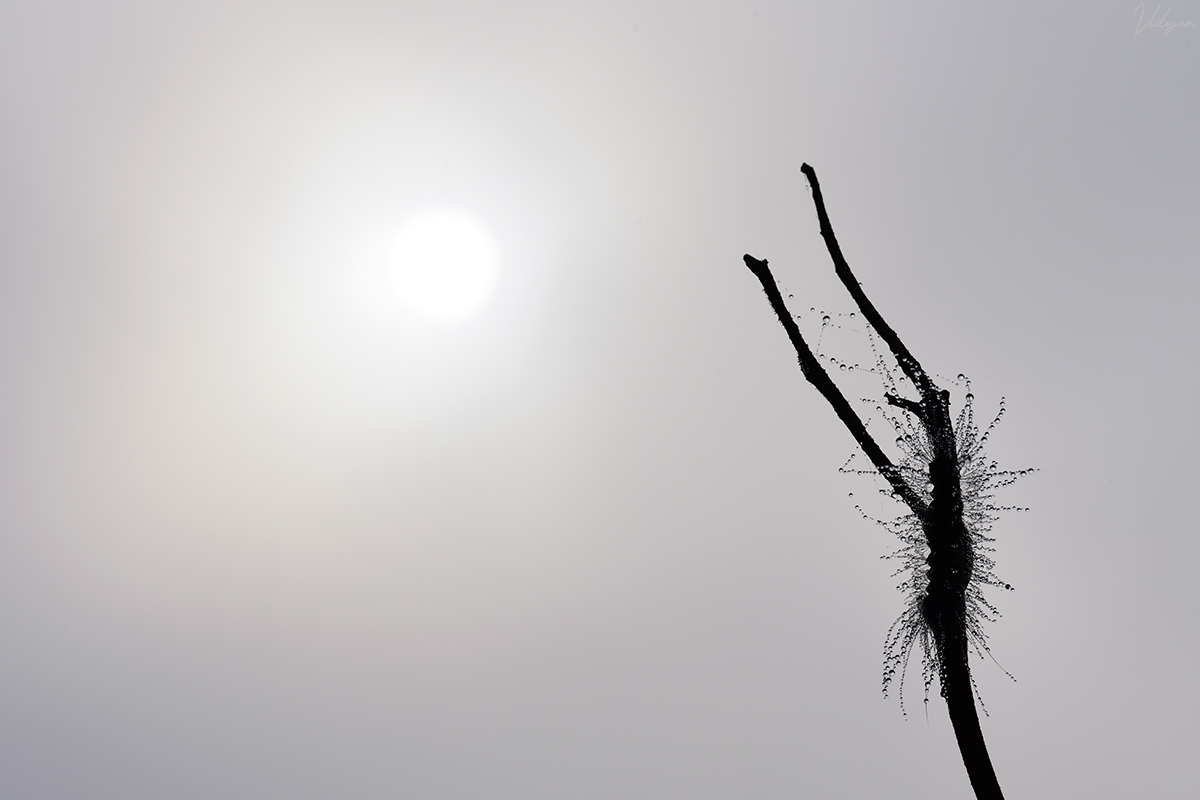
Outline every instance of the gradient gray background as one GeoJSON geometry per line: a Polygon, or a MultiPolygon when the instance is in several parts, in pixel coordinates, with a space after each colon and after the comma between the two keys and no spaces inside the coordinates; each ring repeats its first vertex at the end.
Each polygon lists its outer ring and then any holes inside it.
{"type": "MultiPolygon", "coordinates": [[[[883,636],[902,606],[883,556],[894,543],[853,509],[873,486],[837,471],[855,447],[800,370],[741,254],[769,258],[800,310],[847,308],[819,236],[800,162],[815,165],[847,257],[882,311],[932,372],[970,375],[985,422],[1005,395],[1009,410],[990,450],[1003,466],[1040,468],[998,499],[1033,509],[996,526],[1003,619],[991,628],[997,665],[977,661],[988,743],[1010,798],[1193,797],[1198,782],[1200,534],[1192,492],[1199,483],[1195,312],[1200,204],[1200,28],[1135,31],[1134,3],[818,3],[166,3],[9,1],[0,10],[0,796],[15,798],[963,798],[970,791],[940,699],[925,713],[912,684],[908,720],[879,690],[883,636]],[[431,205],[464,208],[491,226],[505,258],[495,302],[469,323],[437,330],[408,317],[389,291],[382,252],[405,216],[431,205]]],[[[1169,18],[1200,23],[1200,4],[1181,0],[1169,18]]]]}

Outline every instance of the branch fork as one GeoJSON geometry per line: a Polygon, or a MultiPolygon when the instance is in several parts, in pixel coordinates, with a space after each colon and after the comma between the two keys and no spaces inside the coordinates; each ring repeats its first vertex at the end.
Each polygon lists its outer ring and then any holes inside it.
{"type": "Polygon", "coordinates": [[[929,502],[914,490],[868,432],[865,424],[812,352],[788,310],[767,263],[746,253],[744,263],[760,282],[770,304],[793,345],[804,377],[821,393],[868,458],[920,522],[929,546],[929,586],[921,602],[921,612],[935,642],[941,693],[946,700],[959,747],[977,800],[1004,800],[980,729],[968,659],[968,632],[966,626],[966,594],[974,563],[973,546],[965,523],[956,440],[950,415],[949,392],[938,387],[870,301],[845,260],[832,228],[815,171],[807,163],[800,167],[810,184],[822,235],[838,276],[868,323],[880,336],[922,398],[918,402],[886,393],[887,403],[914,415],[923,427],[932,449],[928,478],[933,487],[929,502]]]}

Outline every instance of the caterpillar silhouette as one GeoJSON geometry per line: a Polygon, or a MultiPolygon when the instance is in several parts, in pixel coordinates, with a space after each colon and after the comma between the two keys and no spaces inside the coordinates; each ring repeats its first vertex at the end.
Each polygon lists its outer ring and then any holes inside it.
{"type": "Polygon", "coordinates": [[[1003,796],[980,727],[968,652],[988,650],[982,623],[995,618],[995,609],[983,595],[984,586],[1011,587],[995,578],[988,530],[1001,508],[992,504],[990,490],[1013,481],[1020,473],[1000,471],[981,451],[1004,408],[981,437],[974,423],[970,396],[956,423],[952,422],[949,391],[939,388],[870,301],[845,260],[830,223],[815,170],[806,163],[800,168],[809,181],[822,235],[839,278],[869,325],[884,343],[920,397],[912,400],[892,391],[884,394],[887,403],[908,418],[894,423],[902,433],[905,458],[897,465],[883,452],[849,402],[810,349],[786,305],[766,261],[745,254],[744,263],[759,280],[771,306],[795,348],[803,375],[823,396],[897,498],[907,507],[907,513],[887,526],[902,539],[898,556],[909,576],[899,587],[908,594],[908,607],[887,633],[884,679],[885,694],[899,670],[901,685],[911,651],[921,645],[926,696],[936,674],[969,778],[978,800],[1002,800],[1003,796]]]}

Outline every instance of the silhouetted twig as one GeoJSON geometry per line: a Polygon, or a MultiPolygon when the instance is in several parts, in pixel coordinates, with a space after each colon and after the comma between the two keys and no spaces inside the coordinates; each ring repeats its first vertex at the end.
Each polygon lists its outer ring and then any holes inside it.
{"type": "Polygon", "coordinates": [[[872,463],[919,522],[929,550],[927,580],[920,602],[920,615],[934,643],[938,677],[967,772],[978,800],[1004,800],[980,729],[968,659],[971,630],[968,611],[968,592],[976,566],[975,542],[965,522],[959,458],[950,411],[949,391],[939,389],[864,293],[844,257],[831,227],[815,171],[806,163],[801,168],[811,186],[822,234],[838,275],[868,323],[880,335],[921,397],[916,401],[891,394],[884,395],[888,403],[916,417],[929,444],[928,481],[932,486],[928,501],[912,487],[867,431],[865,425],[809,348],[787,308],[766,262],[745,254],[745,263],[761,283],[770,303],[795,348],[803,374],[826,399],[872,463]]]}

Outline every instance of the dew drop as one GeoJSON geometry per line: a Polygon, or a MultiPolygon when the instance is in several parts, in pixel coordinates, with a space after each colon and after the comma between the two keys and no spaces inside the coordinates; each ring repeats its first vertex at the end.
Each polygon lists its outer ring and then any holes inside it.
{"type": "Polygon", "coordinates": [[[829,325],[831,321],[831,319],[829,315],[823,315],[822,320],[822,324],[825,325],[829,325]]]}
{"type": "Polygon", "coordinates": [[[847,365],[843,363],[839,367],[840,371],[846,371],[847,369],[847,365]]]}
{"type": "Polygon", "coordinates": [[[962,373],[959,373],[957,377],[958,382],[959,381],[965,381],[966,379],[966,375],[962,373]]]}

